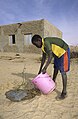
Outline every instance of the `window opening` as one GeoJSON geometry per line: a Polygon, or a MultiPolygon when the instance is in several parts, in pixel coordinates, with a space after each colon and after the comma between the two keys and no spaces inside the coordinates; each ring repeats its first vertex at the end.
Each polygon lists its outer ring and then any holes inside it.
{"type": "Polygon", "coordinates": [[[32,34],[24,34],[24,45],[31,45],[31,42],[32,34]]]}
{"type": "Polygon", "coordinates": [[[15,44],[15,35],[10,35],[9,38],[9,43],[10,45],[15,44]]]}

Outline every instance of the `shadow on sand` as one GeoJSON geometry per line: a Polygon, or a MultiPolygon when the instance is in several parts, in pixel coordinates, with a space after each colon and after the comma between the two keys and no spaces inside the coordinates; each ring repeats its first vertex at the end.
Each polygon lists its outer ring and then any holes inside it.
{"type": "Polygon", "coordinates": [[[41,94],[41,92],[37,89],[35,88],[30,79],[33,79],[36,75],[35,74],[27,73],[12,73],[12,75],[17,75],[18,77],[22,77],[23,79],[22,83],[20,85],[16,85],[18,86],[13,89],[15,90],[10,90],[4,94],[7,96],[5,97],[14,102],[18,102],[24,100],[28,100],[34,98],[36,96],[40,96],[41,94]]]}
{"type": "MultiPolygon", "coordinates": [[[[15,86],[12,90],[10,90],[4,94],[7,96],[5,97],[14,102],[18,102],[24,100],[28,100],[34,98],[36,96],[40,96],[41,94],[40,90],[39,90],[36,88],[34,86],[31,81],[31,79],[35,78],[37,76],[34,74],[29,73],[25,73],[21,72],[23,73],[12,73],[12,75],[15,75],[22,78],[23,80],[21,84],[19,86],[18,84],[16,88],[15,86]]],[[[62,92],[59,92],[56,88],[55,91],[57,94],[58,95],[54,98],[57,100],[59,96],[61,93],[62,92]]]]}

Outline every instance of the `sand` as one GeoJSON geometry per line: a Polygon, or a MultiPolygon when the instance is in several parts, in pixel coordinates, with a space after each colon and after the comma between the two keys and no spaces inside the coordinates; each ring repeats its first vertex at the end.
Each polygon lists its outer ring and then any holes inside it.
{"type": "MultiPolygon", "coordinates": [[[[6,98],[5,94],[6,92],[17,88],[22,84],[22,88],[32,89],[33,85],[31,85],[31,80],[37,75],[40,64],[40,60],[39,62],[40,55],[38,54],[34,54],[28,53],[24,54],[20,53],[19,55],[15,53],[0,53],[0,119],[78,119],[78,59],[72,59],[71,62],[71,69],[69,73],[68,74],[68,80],[67,89],[68,95],[66,99],[57,101],[57,97],[60,95],[62,88],[62,82],[60,73],[58,74],[57,81],[57,85],[56,90],[47,95],[43,95],[42,93],[39,95],[35,94],[37,95],[33,98],[18,102],[13,102],[6,98]],[[26,83],[26,86],[24,87],[23,83],[26,83]]],[[[53,72],[53,64],[50,64],[50,65],[47,71],[50,76],[53,72]]]]}

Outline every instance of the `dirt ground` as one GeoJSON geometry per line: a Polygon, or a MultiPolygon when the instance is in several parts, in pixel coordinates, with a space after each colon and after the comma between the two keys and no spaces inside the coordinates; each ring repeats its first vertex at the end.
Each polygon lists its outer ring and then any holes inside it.
{"type": "MultiPolygon", "coordinates": [[[[62,88],[62,82],[60,73],[58,74],[57,81],[57,85],[56,90],[47,95],[43,95],[42,93],[39,95],[35,94],[37,95],[33,98],[18,102],[13,102],[6,98],[5,93],[10,90],[18,88],[20,86],[23,88],[32,89],[33,85],[31,84],[31,80],[37,75],[40,64],[39,57],[40,59],[40,55],[38,54],[34,54],[28,53],[24,54],[20,53],[21,54],[11,53],[0,53],[0,119],[44,119],[78,119],[78,59],[72,59],[71,62],[71,67],[70,72],[66,75],[68,75],[68,80],[67,89],[68,95],[66,99],[59,101],[57,99],[58,95],[60,95],[62,88]],[[24,86],[24,81],[26,84],[25,88],[24,86]]],[[[50,65],[47,71],[50,76],[53,72],[53,64],[50,64],[50,65]]]]}

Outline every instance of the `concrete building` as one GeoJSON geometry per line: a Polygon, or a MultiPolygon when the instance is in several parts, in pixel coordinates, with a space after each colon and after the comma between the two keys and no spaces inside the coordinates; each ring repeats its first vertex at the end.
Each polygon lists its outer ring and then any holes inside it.
{"type": "Polygon", "coordinates": [[[61,38],[62,36],[62,32],[57,28],[53,25],[48,22],[47,20],[42,19],[40,20],[32,21],[19,23],[6,25],[0,26],[0,51],[7,52],[37,52],[40,50],[38,49],[31,44],[31,39],[34,34],[38,34],[42,36],[42,37],[51,36],[56,36],[61,38]]]}

